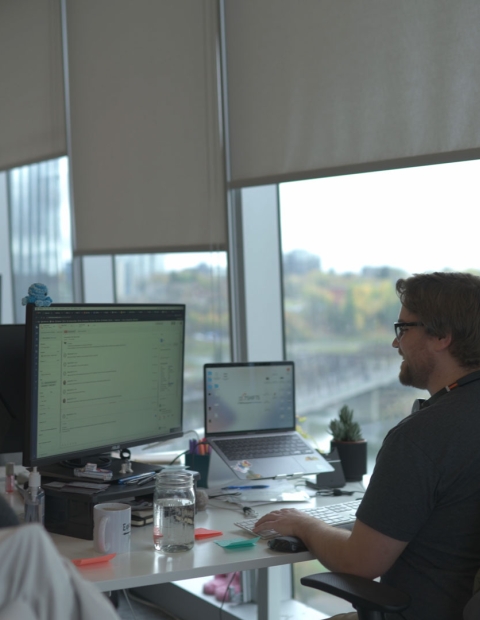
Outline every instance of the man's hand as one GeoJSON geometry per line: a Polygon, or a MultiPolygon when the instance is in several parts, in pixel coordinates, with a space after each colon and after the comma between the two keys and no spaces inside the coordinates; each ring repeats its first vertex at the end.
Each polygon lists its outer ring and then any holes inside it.
{"type": "Polygon", "coordinates": [[[280,509],[272,512],[260,518],[256,523],[255,531],[270,529],[277,531],[280,535],[289,535],[298,537],[303,541],[311,553],[329,570],[349,573],[373,579],[384,574],[393,564],[405,548],[407,543],[387,536],[371,528],[357,519],[352,532],[331,526],[320,520],[294,509],[280,509]]]}
{"type": "Polygon", "coordinates": [[[272,529],[283,535],[287,535],[296,536],[303,539],[302,534],[308,526],[315,526],[318,520],[310,516],[295,509],[280,509],[272,512],[260,518],[255,525],[254,531],[257,532],[264,530],[272,529]]]}

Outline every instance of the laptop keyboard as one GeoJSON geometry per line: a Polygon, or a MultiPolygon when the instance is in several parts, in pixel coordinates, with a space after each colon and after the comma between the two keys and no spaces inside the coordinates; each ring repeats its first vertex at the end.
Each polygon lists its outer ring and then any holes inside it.
{"type": "MultiPolygon", "coordinates": [[[[323,521],[333,526],[342,527],[353,524],[357,510],[360,504],[360,500],[353,500],[355,501],[343,502],[321,507],[302,509],[298,510],[323,521]]],[[[280,535],[274,530],[263,530],[259,532],[254,532],[253,529],[258,519],[254,518],[234,523],[235,525],[255,536],[259,536],[264,539],[269,539],[280,535]]]]}
{"type": "Polygon", "coordinates": [[[301,438],[295,435],[279,435],[277,436],[266,436],[217,440],[216,443],[222,450],[225,456],[230,460],[238,460],[298,455],[305,454],[313,454],[314,450],[307,445],[301,438]]]}

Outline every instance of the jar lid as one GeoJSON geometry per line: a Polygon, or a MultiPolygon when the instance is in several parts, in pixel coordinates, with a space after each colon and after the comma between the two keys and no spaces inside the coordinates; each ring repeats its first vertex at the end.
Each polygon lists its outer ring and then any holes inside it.
{"type": "Polygon", "coordinates": [[[189,486],[193,485],[194,476],[192,472],[185,470],[171,470],[165,469],[160,471],[157,475],[157,481],[159,484],[171,487],[180,486],[189,486]]]}

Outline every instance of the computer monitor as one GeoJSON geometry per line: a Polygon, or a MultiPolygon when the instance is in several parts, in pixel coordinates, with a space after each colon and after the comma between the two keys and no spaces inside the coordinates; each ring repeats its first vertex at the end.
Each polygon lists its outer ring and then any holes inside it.
{"type": "Polygon", "coordinates": [[[21,324],[0,325],[0,462],[11,460],[21,464],[21,454],[24,442],[25,387],[25,325],[21,324]]]}
{"type": "MultiPolygon", "coordinates": [[[[102,464],[102,454],[175,437],[182,436],[185,306],[181,304],[54,304],[48,307],[27,306],[26,321],[26,366],[27,396],[24,465],[37,466],[42,473],[54,477],[73,477],[72,463],[78,467],[87,462],[102,464]]],[[[115,461],[107,467],[119,475],[119,461],[115,461]]],[[[133,464],[134,472],[142,470],[141,464],[133,464]]]]}

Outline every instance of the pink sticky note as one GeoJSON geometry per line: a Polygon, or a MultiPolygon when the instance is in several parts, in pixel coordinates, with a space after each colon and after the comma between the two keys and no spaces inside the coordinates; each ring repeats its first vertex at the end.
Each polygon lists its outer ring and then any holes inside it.
{"type": "Polygon", "coordinates": [[[194,531],[195,538],[198,539],[208,538],[222,535],[224,533],[222,532],[217,530],[213,530],[204,528],[196,528],[194,531]]]}
{"type": "Polygon", "coordinates": [[[77,566],[83,566],[93,564],[101,563],[109,561],[117,555],[113,553],[111,554],[105,555],[88,558],[73,559],[72,562],[77,566]]]}

